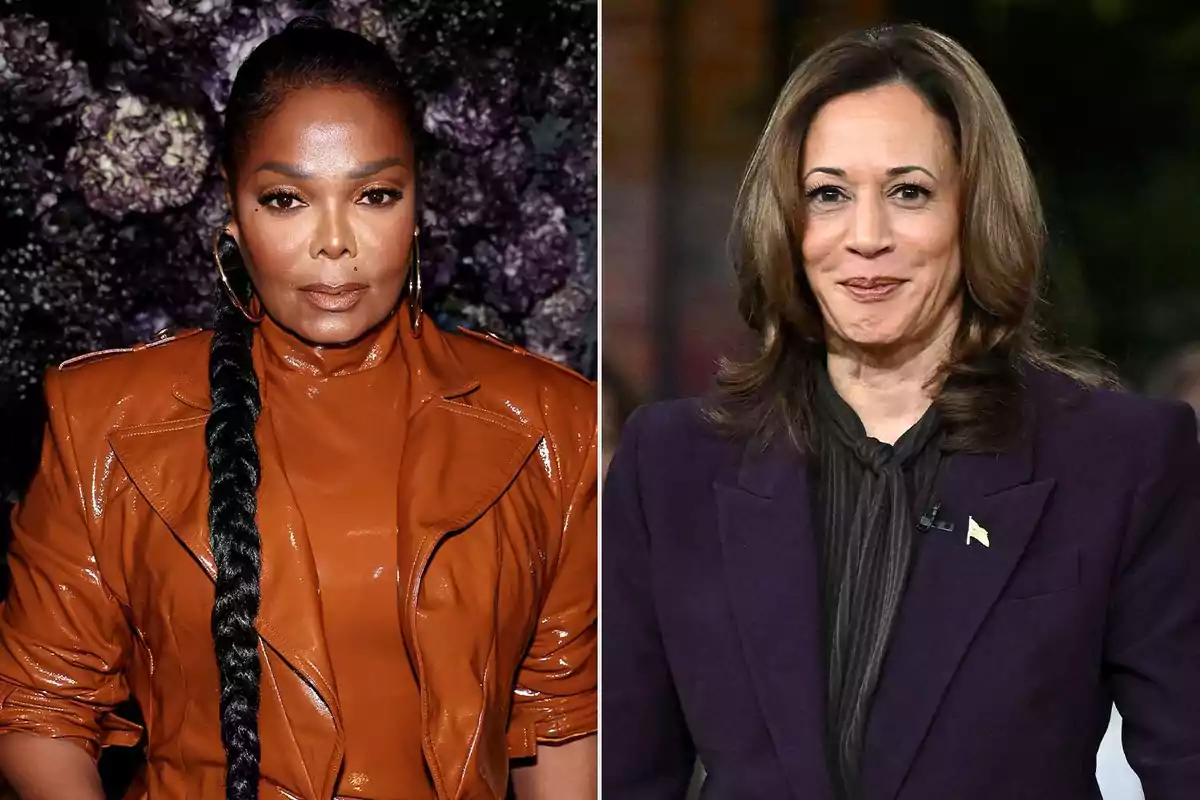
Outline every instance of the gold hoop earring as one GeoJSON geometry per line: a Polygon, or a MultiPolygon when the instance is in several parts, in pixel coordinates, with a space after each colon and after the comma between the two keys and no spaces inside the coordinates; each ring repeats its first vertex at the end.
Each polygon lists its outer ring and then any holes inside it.
{"type": "Polygon", "coordinates": [[[410,315],[410,324],[414,338],[420,338],[422,326],[422,293],[421,272],[419,248],[419,230],[414,234],[413,245],[413,253],[407,281],[407,290],[410,315]]]}
{"type": "Polygon", "coordinates": [[[221,227],[216,232],[213,239],[212,254],[222,287],[226,295],[235,308],[252,324],[257,324],[262,321],[264,314],[254,315],[250,312],[248,306],[238,298],[223,268],[219,253],[220,237],[224,235],[232,237],[227,228],[221,227]]]}

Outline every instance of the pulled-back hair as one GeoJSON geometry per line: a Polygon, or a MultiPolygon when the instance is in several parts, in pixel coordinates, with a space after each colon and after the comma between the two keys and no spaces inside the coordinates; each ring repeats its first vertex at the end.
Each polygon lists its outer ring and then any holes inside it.
{"type": "Polygon", "coordinates": [[[723,361],[711,417],[722,427],[765,439],[785,437],[802,450],[812,450],[814,372],[826,354],[821,312],[805,277],[801,250],[806,206],[800,179],[805,138],[818,111],[833,98],[896,82],[911,87],[950,128],[961,177],[962,214],[960,232],[964,289],[961,321],[948,358],[936,380],[945,382],[936,403],[946,425],[947,445],[953,449],[979,451],[999,448],[1019,430],[1022,420],[1020,368],[1025,365],[1061,371],[1087,383],[1110,382],[1101,371],[1072,365],[1045,347],[1035,317],[1039,306],[1045,223],[1034,180],[1012,121],[996,89],[976,60],[957,41],[919,25],[894,25],[846,34],[817,50],[793,72],[780,93],[746,171],[736,203],[729,244],[739,283],[739,312],[759,337],[758,354],[744,362],[723,361]]]}
{"type": "Polygon", "coordinates": [[[307,16],[294,19],[283,32],[268,39],[258,46],[238,69],[226,104],[221,162],[232,181],[248,140],[256,126],[278,108],[291,91],[304,88],[343,87],[366,91],[393,107],[405,121],[415,148],[420,149],[422,128],[416,122],[415,100],[408,84],[384,47],[352,32],[334,28],[318,17],[307,16]]]}
{"type": "MultiPolygon", "coordinates": [[[[260,603],[261,547],[256,515],[260,462],[254,433],[262,402],[251,356],[253,324],[224,291],[220,294],[209,360],[212,412],[205,429],[210,473],[210,541],[217,572],[212,627],[219,671],[221,736],[226,756],[226,797],[230,800],[253,800],[259,796],[260,756],[258,725],[261,667],[258,654],[259,640],[255,625],[260,603]]],[[[302,17],[257,47],[237,72],[226,110],[222,159],[228,181],[234,184],[247,143],[254,131],[296,88],[343,87],[368,91],[393,107],[404,120],[414,141],[419,129],[403,77],[383,47],[351,32],[334,29],[318,18],[302,17]]],[[[253,289],[236,241],[225,232],[218,235],[216,253],[231,288],[244,309],[249,307],[253,289]]]]}

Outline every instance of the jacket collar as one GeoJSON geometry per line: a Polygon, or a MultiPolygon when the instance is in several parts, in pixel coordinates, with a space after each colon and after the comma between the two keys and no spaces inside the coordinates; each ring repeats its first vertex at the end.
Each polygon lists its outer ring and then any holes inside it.
{"type": "MultiPolygon", "coordinates": [[[[402,303],[396,311],[400,328],[397,345],[409,367],[412,384],[414,411],[432,398],[452,399],[469,393],[479,387],[481,381],[467,370],[445,334],[427,321],[422,327],[420,338],[411,334],[411,314],[407,304],[402,303]]],[[[191,408],[207,412],[212,410],[207,370],[200,372],[189,370],[178,377],[172,390],[174,397],[191,408]]]]}

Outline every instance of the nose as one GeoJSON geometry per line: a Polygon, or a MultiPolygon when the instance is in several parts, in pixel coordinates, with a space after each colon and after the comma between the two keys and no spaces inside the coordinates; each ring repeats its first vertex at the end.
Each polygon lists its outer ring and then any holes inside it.
{"type": "Polygon", "coordinates": [[[354,258],[357,254],[357,244],[353,229],[345,214],[334,209],[321,214],[310,244],[310,256],[315,259],[323,257],[335,260],[345,257],[354,258]]]}
{"type": "Polygon", "coordinates": [[[866,258],[876,257],[890,250],[893,244],[890,221],[882,198],[864,198],[856,202],[853,209],[847,246],[851,251],[866,258]]]}

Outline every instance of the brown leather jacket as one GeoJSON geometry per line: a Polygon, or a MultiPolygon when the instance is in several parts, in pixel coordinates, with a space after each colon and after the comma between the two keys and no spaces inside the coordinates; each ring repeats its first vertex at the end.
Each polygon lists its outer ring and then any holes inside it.
{"type": "MultiPolygon", "coordinates": [[[[533,754],[537,743],[573,739],[596,729],[596,395],[593,385],[562,368],[485,337],[442,333],[426,321],[421,337],[399,336],[413,380],[407,438],[397,492],[402,524],[410,527],[413,551],[400,553],[403,632],[421,691],[424,752],[440,798],[504,798],[510,758],[533,754]]],[[[146,719],[148,768],[127,798],[223,798],[224,755],[219,734],[218,682],[209,623],[214,571],[207,533],[208,480],[204,436],[208,407],[207,362],[210,333],[195,333],[69,363],[46,377],[49,422],[39,473],[13,518],[12,585],[0,619],[0,732],[21,731],[73,740],[95,754],[102,745],[134,745],[143,731],[112,712],[132,691],[146,719]]],[[[263,553],[260,612],[262,797],[330,799],[343,757],[342,727],[330,677],[312,558],[302,528],[289,497],[263,496],[258,504],[263,553]]],[[[269,442],[260,443],[264,487],[287,485],[265,477],[280,464],[269,442]]]]}

